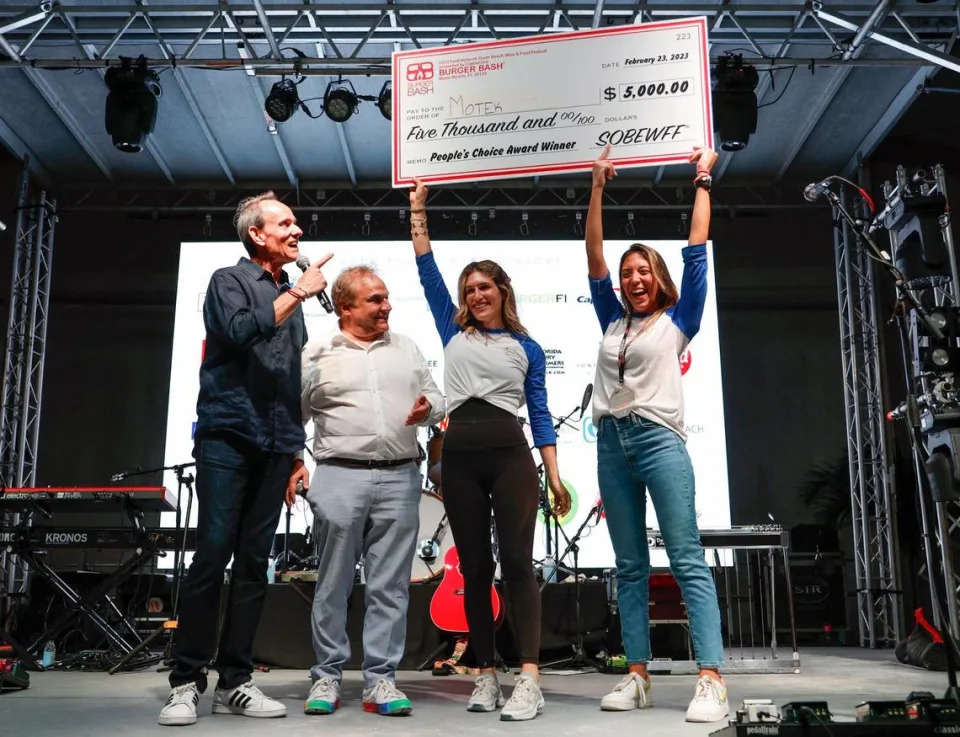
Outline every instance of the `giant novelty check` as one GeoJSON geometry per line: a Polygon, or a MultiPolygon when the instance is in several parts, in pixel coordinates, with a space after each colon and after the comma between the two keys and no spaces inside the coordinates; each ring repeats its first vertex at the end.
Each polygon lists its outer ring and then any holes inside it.
{"type": "Polygon", "coordinates": [[[686,161],[694,146],[713,145],[706,21],[705,17],[393,53],[392,173],[394,186],[408,186],[416,176],[431,184],[548,174],[586,170],[608,143],[613,147],[611,158],[618,166],[656,166],[686,161]]]}

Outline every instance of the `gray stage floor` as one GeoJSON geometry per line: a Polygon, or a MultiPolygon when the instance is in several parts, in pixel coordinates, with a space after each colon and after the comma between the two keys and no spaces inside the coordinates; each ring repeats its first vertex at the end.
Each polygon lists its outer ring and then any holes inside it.
{"type": "MultiPolygon", "coordinates": [[[[724,726],[686,724],[682,717],[695,683],[695,677],[666,675],[654,677],[654,709],[612,714],[599,711],[598,699],[618,680],[617,676],[598,674],[544,675],[542,681],[547,704],[544,714],[532,722],[503,723],[496,714],[466,713],[464,704],[473,682],[468,676],[434,677],[428,673],[402,672],[397,683],[415,703],[413,716],[388,718],[362,712],[360,698],[361,683],[357,671],[345,674],[343,706],[334,716],[308,717],[302,713],[302,701],[310,685],[305,672],[280,670],[257,674],[256,680],[266,693],[287,703],[290,716],[274,721],[210,714],[212,690],[201,698],[199,724],[193,727],[159,727],[155,720],[167,693],[165,675],[150,671],[112,676],[99,673],[56,672],[33,674],[29,690],[0,695],[0,734],[39,737],[50,735],[138,735],[195,732],[207,735],[313,735],[330,732],[342,737],[375,733],[399,737],[407,735],[485,735],[503,732],[520,735],[594,734],[614,730],[643,730],[648,734],[704,736],[724,726]]],[[[939,696],[946,686],[946,675],[901,666],[890,651],[873,651],[850,648],[812,648],[801,651],[802,673],[790,675],[729,675],[726,679],[733,709],[745,698],[771,698],[779,704],[798,699],[826,699],[837,718],[853,720],[855,705],[866,698],[901,699],[911,690],[931,690],[939,696]]],[[[501,676],[501,683],[512,682],[512,676],[501,676]]]]}

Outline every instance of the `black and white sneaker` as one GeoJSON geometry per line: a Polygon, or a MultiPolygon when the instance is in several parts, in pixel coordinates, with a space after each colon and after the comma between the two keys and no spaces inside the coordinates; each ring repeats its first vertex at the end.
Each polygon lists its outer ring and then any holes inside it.
{"type": "Polygon", "coordinates": [[[214,694],[213,707],[213,714],[231,714],[259,718],[273,718],[286,716],[286,707],[280,702],[265,696],[252,679],[233,689],[216,689],[214,694]]]}
{"type": "Polygon", "coordinates": [[[173,688],[158,718],[158,724],[165,726],[181,726],[192,725],[197,722],[197,707],[199,700],[199,694],[196,684],[191,682],[173,688]]]}

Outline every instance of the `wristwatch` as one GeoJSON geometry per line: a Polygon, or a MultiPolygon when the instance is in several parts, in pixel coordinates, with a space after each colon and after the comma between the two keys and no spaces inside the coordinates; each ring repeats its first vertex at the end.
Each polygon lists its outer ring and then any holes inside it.
{"type": "Polygon", "coordinates": [[[705,189],[709,192],[712,186],[712,179],[711,175],[707,174],[699,174],[693,183],[695,187],[705,189]]]}

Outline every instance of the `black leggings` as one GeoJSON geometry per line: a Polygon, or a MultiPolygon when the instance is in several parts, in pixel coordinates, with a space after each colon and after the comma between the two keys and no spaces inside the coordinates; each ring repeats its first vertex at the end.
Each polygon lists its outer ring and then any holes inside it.
{"type": "Polygon", "coordinates": [[[492,510],[496,527],[503,582],[506,588],[507,614],[520,648],[521,662],[537,664],[539,659],[541,616],[541,599],[533,568],[533,544],[539,495],[539,481],[534,461],[516,417],[481,400],[472,399],[452,412],[443,443],[441,473],[443,501],[458,552],[465,583],[465,606],[472,644],[479,668],[493,667],[495,662],[495,629],[490,592],[495,570],[492,551],[490,520],[492,510]]]}

